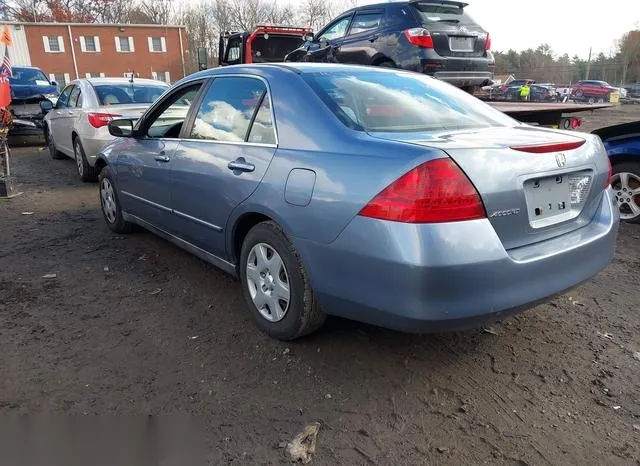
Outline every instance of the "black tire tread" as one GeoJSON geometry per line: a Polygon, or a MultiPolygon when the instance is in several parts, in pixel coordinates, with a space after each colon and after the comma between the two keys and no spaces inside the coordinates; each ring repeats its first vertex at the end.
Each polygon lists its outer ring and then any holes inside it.
{"type": "MultiPolygon", "coordinates": [[[[253,237],[259,234],[261,229],[265,229],[280,239],[286,247],[286,252],[290,254],[302,279],[304,288],[303,297],[304,308],[294,333],[284,335],[276,331],[272,328],[268,326],[266,321],[258,321],[259,327],[271,337],[281,340],[292,340],[297,339],[312,333],[320,328],[324,323],[326,319],[326,315],[321,310],[318,300],[313,292],[307,275],[298,252],[279,225],[273,221],[266,221],[258,224],[251,229],[245,238],[245,243],[253,237]]],[[[247,298],[248,304],[255,307],[247,293],[246,286],[242,279],[243,292],[247,298]]],[[[246,256],[243,244],[243,252],[241,255],[240,267],[244,267],[246,260],[246,256]]]]}
{"type": "Polygon", "coordinates": [[[75,154],[75,147],[76,141],[79,145],[80,151],[80,157],[82,158],[83,168],[83,176],[80,177],[83,182],[94,182],[98,180],[98,171],[97,167],[93,166],[93,167],[89,164],[85,154],[81,141],[76,140],[78,139],[76,136],[73,141],[74,149],[74,156],[75,154]]]}
{"type": "Polygon", "coordinates": [[[49,133],[49,131],[48,126],[45,130],[45,138],[49,152],[51,158],[55,160],[61,160],[65,158],[67,158],[61,152],[56,149],[52,149],[49,139],[50,138],[49,133]]]}

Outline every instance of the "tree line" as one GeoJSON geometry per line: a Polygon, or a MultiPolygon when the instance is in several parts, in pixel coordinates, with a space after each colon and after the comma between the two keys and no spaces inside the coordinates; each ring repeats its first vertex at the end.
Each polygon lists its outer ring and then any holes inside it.
{"type": "MultiPolygon", "coordinates": [[[[271,0],[201,0],[189,3],[179,0],[5,0],[2,7],[5,19],[29,22],[63,22],[133,24],[173,24],[186,26],[188,52],[186,62],[188,73],[198,69],[198,48],[207,48],[209,67],[217,64],[218,40],[221,32],[236,30],[248,30],[257,24],[264,23],[310,26],[316,31],[340,13],[356,5],[356,0],[303,0],[298,6],[284,5],[271,0]]],[[[581,79],[592,79],[608,81],[612,84],[640,82],[640,31],[629,31],[616,41],[612,52],[608,55],[601,53],[588,61],[577,56],[555,55],[548,44],[543,44],[536,48],[520,51],[494,52],[496,60],[496,75],[512,74],[518,78],[534,79],[539,82],[553,82],[559,84],[569,84],[581,79]]]]}
{"type": "Polygon", "coordinates": [[[614,44],[612,52],[608,55],[601,53],[592,57],[590,61],[577,56],[571,57],[567,54],[556,56],[548,44],[543,44],[534,49],[529,49],[519,52],[512,50],[505,52],[494,52],[496,63],[495,71],[497,75],[504,75],[513,74],[516,78],[527,79],[534,79],[539,82],[552,82],[558,84],[571,84],[579,80],[588,79],[606,81],[613,85],[640,82],[640,31],[629,31],[621,36],[614,44]]]}

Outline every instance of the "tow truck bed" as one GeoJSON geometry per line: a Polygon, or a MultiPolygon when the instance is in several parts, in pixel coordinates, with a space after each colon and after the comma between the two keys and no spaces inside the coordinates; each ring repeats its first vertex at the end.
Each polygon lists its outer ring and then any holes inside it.
{"type": "Polygon", "coordinates": [[[542,126],[557,126],[562,127],[561,122],[563,114],[567,114],[594,110],[613,107],[615,104],[596,104],[592,105],[588,104],[554,103],[534,102],[512,102],[486,101],[489,105],[502,112],[511,116],[516,119],[525,123],[536,123],[542,126]]]}

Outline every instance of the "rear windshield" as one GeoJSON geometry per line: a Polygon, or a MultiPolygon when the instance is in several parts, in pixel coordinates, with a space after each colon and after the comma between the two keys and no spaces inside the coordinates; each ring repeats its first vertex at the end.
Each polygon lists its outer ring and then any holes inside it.
{"type": "Polygon", "coordinates": [[[282,62],[287,54],[296,49],[303,41],[302,36],[290,35],[280,35],[268,34],[268,39],[265,39],[263,33],[255,37],[251,44],[252,58],[254,63],[267,62],[282,62]]]}
{"type": "Polygon", "coordinates": [[[140,84],[135,83],[111,84],[92,84],[95,90],[99,101],[101,105],[137,104],[138,103],[152,103],[169,87],[164,85],[140,84]]]}
{"type": "Polygon", "coordinates": [[[304,74],[304,78],[320,97],[344,124],[354,129],[372,132],[431,132],[499,126],[513,126],[517,124],[514,120],[461,90],[440,81],[416,73],[383,71],[349,71],[347,72],[323,72],[304,74]]]}
{"type": "Polygon", "coordinates": [[[11,85],[26,85],[47,86],[51,85],[49,81],[42,71],[38,69],[18,68],[13,68],[12,75],[9,79],[11,85]]]}
{"type": "Polygon", "coordinates": [[[419,19],[424,24],[443,22],[449,22],[459,24],[471,24],[475,25],[476,23],[464,9],[462,5],[451,4],[432,2],[418,2],[411,4],[419,19]]]}

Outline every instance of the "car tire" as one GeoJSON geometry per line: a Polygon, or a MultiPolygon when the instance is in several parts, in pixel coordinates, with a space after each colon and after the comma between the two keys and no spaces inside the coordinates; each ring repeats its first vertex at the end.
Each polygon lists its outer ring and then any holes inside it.
{"type": "Polygon", "coordinates": [[[52,159],[59,160],[66,158],[61,152],[56,149],[55,145],[54,140],[49,127],[47,126],[45,129],[45,141],[48,147],[50,156],[52,159]]]}
{"type": "Polygon", "coordinates": [[[597,103],[600,104],[604,103],[605,101],[606,100],[602,97],[600,97],[597,99],[597,103]]]}
{"type": "Polygon", "coordinates": [[[298,252],[282,230],[275,222],[267,221],[258,224],[249,231],[242,244],[239,266],[239,273],[245,299],[255,323],[265,333],[273,338],[281,340],[292,340],[310,334],[322,326],[326,318],[311,288],[310,282],[298,252]],[[274,293],[278,293],[278,288],[284,299],[273,299],[274,293]]]}
{"type": "Polygon", "coordinates": [[[622,162],[613,165],[612,187],[620,213],[621,219],[627,223],[640,224],[640,194],[631,195],[630,191],[640,188],[640,162],[622,162]]]}
{"type": "Polygon", "coordinates": [[[103,216],[107,225],[114,233],[125,234],[134,230],[135,225],[124,220],[121,205],[119,200],[113,173],[111,167],[107,165],[100,173],[99,178],[99,187],[100,203],[103,216]]]}
{"type": "Polygon", "coordinates": [[[97,167],[92,167],[88,162],[81,142],[79,137],[75,137],[73,141],[74,154],[79,177],[84,182],[94,182],[98,180],[97,171],[97,167]]]}
{"type": "Polygon", "coordinates": [[[577,90],[575,93],[575,96],[578,98],[582,98],[584,94],[585,93],[581,90],[577,90]]]}

